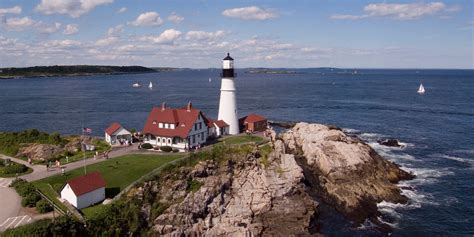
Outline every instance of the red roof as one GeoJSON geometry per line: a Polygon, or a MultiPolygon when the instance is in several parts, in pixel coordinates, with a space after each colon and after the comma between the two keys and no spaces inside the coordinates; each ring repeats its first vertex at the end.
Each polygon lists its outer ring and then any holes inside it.
{"type": "Polygon", "coordinates": [[[85,174],[87,175],[77,177],[68,181],[67,183],[71,188],[76,196],[80,196],[95,190],[106,186],[106,182],[105,181],[99,172],[92,172],[94,173],[85,174]]]}
{"type": "Polygon", "coordinates": [[[105,133],[108,133],[106,134],[111,135],[122,127],[119,123],[115,122],[111,124],[105,131],[105,133]]]}
{"type": "Polygon", "coordinates": [[[266,118],[262,116],[255,114],[250,114],[247,116],[242,118],[244,123],[253,123],[266,120],[266,118]]]}
{"type": "Polygon", "coordinates": [[[205,116],[200,110],[195,109],[189,104],[187,107],[178,109],[167,108],[163,106],[161,107],[154,107],[150,113],[143,129],[143,133],[146,134],[148,133],[157,136],[172,137],[176,137],[187,138],[190,131],[194,125],[200,114],[203,117],[205,125],[209,126],[209,120],[205,116]],[[159,123],[166,123],[175,124],[175,129],[163,128],[159,128],[159,123]]]}
{"type": "Polygon", "coordinates": [[[224,121],[222,120],[216,120],[218,121],[214,121],[214,123],[217,127],[221,128],[230,126],[224,121]]]}

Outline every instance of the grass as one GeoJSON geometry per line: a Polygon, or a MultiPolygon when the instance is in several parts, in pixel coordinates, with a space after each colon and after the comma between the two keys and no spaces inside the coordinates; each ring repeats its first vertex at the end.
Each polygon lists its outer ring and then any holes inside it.
{"type": "Polygon", "coordinates": [[[225,142],[225,144],[230,145],[246,143],[255,142],[253,143],[258,143],[263,141],[265,140],[261,137],[253,135],[240,135],[236,136],[232,136],[226,137],[219,139],[220,142],[225,142]]]}
{"type": "MultiPolygon", "coordinates": [[[[135,154],[133,155],[127,155],[108,160],[88,166],[87,167],[87,173],[98,171],[101,173],[107,184],[106,189],[106,198],[112,198],[122,190],[134,181],[158,167],[183,156],[182,154],[168,155],[142,155],[135,154]]],[[[84,174],[83,167],[66,172],[65,176],[57,175],[33,182],[35,186],[52,199],[55,200],[66,181],[84,174]]],[[[100,208],[100,205],[87,208],[83,210],[84,214],[93,214],[95,209],[100,208]]]]}

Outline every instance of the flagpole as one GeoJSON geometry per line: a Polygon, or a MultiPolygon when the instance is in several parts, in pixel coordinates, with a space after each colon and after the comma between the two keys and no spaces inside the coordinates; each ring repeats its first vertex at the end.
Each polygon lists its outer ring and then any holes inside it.
{"type": "Polygon", "coordinates": [[[83,153],[84,169],[84,174],[88,173],[87,172],[86,167],[86,157],[85,155],[86,145],[84,141],[85,140],[84,133],[84,125],[82,128],[82,141],[83,145],[82,147],[83,153]]]}

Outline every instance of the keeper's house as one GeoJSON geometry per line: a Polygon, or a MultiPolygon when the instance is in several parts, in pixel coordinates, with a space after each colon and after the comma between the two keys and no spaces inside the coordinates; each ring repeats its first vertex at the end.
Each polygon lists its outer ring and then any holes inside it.
{"type": "Polygon", "coordinates": [[[61,198],[68,201],[72,205],[78,209],[85,208],[102,201],[105,199],[105,189],[106,183],[105,181],[99,172],[94,172],[86,175],[77,177],[68,181],[64,187],[61,192],[61,198]]]}
{"type": "Polygon", "coordinates": [[[144,135],[144,141],[155,146],[168,146],[179,149],[189,149],[205,143],[210,135],[209,132],[209,128],[210,120],[206,118],[203,112],[197,109],[193,108],[190,101],[184,108],[176,109],[168,108],[164,102],[160,107],[154,107],[148,117],[142,132],[144,135]]]}

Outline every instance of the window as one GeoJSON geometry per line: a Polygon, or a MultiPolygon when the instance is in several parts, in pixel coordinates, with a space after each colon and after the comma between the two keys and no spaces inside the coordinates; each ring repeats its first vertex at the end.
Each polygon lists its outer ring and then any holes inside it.
{"type": "Polygon", "coordinates": [[[170,128],[173,129],[175,129],[175,124],[170,124],[170,128]]]}
{"type": "Polygon", "coordinates": [[[202,123],[199,123],[199,129],[202,129],[202,123]]]}
{"type": "Polygon", "coordinates": [[[156,121],[151,122],[154,124],[152,125],[156,125],[156,121]]]}
{"type": "Polygon", "coordinates": [[[169,128],[169,124],[167,123],[165,123],[165,128],[168,129],[169,128]]]}
{"type": "Polygon", "coordinates": [[[192,135],[192,143],[195,143],[195,135],[192,135]]]}
{"type": "Polygon", "coordinates": [[[194,129],[197,130],[198,130],[198,124],[196,124],[198,123],[194,124],[194,129]]]}
{"type": "Polygon", "coordinates": [[[162,138],[161,141],[162,143],[166,143],[166,139],[164,138],[162,138]]]}
{"type": "Polygon", "coordinates": [[[168,144],[169,144],[173,143],[171,142],[171,138],[168,138],[168,144]]]}
{"type": "MultiPolygon", "coordinates": [[[[159,123],[159,128],[163,128],[163,123],[159,123]]],[[[157,122],[153,123],[156,124],[156,123],[157,122]]]]}

